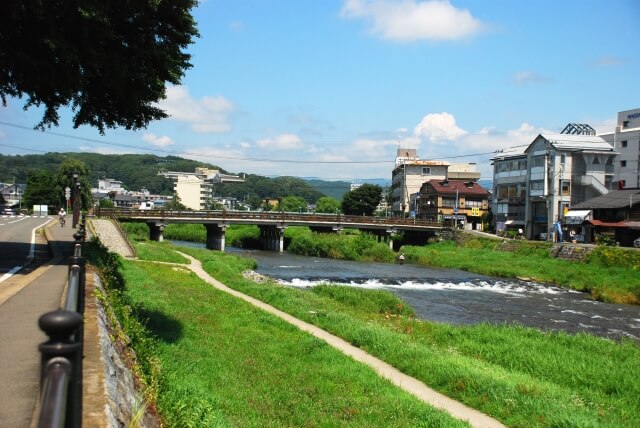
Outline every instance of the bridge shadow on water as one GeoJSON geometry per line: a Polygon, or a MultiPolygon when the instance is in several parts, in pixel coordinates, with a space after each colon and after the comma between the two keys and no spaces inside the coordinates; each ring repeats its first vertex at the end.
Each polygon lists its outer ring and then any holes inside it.
{"type": "Polygon", "coordinates": [[[166,343],[175,343],[182,337],[183,329],[182,323],[176,319],[160,311],[147,309],[142,307],[135,307],[132,314],[142,323],[151,334],[166,343]]]}

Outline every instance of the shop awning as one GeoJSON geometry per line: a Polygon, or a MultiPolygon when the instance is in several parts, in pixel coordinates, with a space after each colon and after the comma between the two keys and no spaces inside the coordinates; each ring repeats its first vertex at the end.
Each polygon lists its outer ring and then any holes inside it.
{"type": "Polygon", "coordinates": [[[581,224],[591,216],[592,210],[569,210],[565,216],[565,224],[581,224]]]}

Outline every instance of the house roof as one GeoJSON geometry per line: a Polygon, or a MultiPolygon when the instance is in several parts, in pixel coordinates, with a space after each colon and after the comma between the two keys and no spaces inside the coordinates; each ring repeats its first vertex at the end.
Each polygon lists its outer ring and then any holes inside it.
{"type": "Polygon", "coordinates": [[[635,205],[640,203],[640,189],[636,188],[637,189],[627,189],[611,191],[608,193],[577,204],[572,206],[571,209],[589,209],[612,208],[620,208],[631,205],[635,205]]]}
{"type": "Polygon", "coordinates": [[[430,185],[436,193],[444,195],[455,195],[457,192],[459,195],[470,196],[489,196],[489,192],[476,182],[472,182],[472,186],[468,188],[467,184],[470,181],[460,180],[450,180],[446,181],[440,180],[430,180],[424,184],[430,185]],[[447,182],[447,185],[443,184],[447,182]]]}
{"type": "Polygon", "coordinates": [[[547,140],[552,146],[558,150],[571,151],[606,151],[613,152],[613,147],[600,136],[590,135],[558,134],[540,134],[531,144],[527,149],[527,150],[540,138],[547,140]]]}

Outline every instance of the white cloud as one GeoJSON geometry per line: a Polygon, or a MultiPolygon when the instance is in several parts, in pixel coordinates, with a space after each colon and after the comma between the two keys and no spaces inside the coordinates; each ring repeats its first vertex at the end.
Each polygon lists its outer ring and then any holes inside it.
{"type": "Polygon", "coordinates": [[[520,71],[513,74],[511,79],[513,83],[517,85],[536,84],[542,84],[551,82],[552,79],[546,76],[530,71],[520,71]]]}
{"type": "Polygon", "coordinates": [[[589,65],[596,67],[607,67],[625,65],[630,61],[628,59],[612,56],[603,56],[592,61],[589,65]]]}
{"type": "Polygon", "coordinates": [[[223,133],[230,130],[229,120],[228,115],[234,111],[234,105],[222,96],[210,97],[204,97],[199,100],[192,98],[186,86],[169,86],[166,91],[166,98],[159,103],[159,107],[166,111],[169,116],[174,120],[183,121],[191,124],[192,130],[199,133],[223,133]]]}
{"type": "Polygon", "coordinates": [[[267,138],[256,141],[258,147],[282,150],[296,149],[302,147],[302,143],[300,139],[297,135],[293,134],[281,134],[273,138],[267,138]]]}
{"type": "Polygon", "coordinates": [[[166,136],[157,136],[152,133],[145,133],[142,138],[145,141],[157,147],[163,148],[174,144],[170,137],[166,136]]]}
{"type": "Polygon", "coordinates": [[[466,134],[467,132],[456,125],[455,117],[448,113],[444,112],[442,113],[435,113],[427,114],[414,129],[414,134],[416,137],[425,138],[434,143],[449,141],[457,138],[466,134]]]}
{"type": "Polygon", "coordinates": [[[468,10],[455,8],[448,0],[429,0],[425,1],[409,0],[346,0],[341,11],[342,18],[365,19],[371,23],[370,31],[386,39],[401,41],[430,40],[453,40],[468,37],[478,33],[484,29],[485,25],[471,14],[468,10]]]}

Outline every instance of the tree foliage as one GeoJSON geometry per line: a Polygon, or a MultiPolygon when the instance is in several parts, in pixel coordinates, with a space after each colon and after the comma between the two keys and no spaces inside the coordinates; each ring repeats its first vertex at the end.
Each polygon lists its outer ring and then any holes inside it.
{"type": "Polygon", "coordinates": [[[58,126],[60,108],[70,106],[74,112],[73,126],[88,125],[98,128],[102,134],[106,128],[122,127],[135,130],[146,127],[150,121],[168,117],[155,103],[165,97],[165,83],[179,84],[185,70],[191,67],[189,54],[183,52],[198,34],[191,10],[196,4],[196,0],[121,0],[117,1],[65,0],[3,0],[0,4],[0,96],[4,106],[8,97],[26,97],[25,109],[34,106],[44,106],[44,113],[38,128],[58,126]]]}
{"type": "Polygon", "coordinates": [[[285,196],[279,203],[278,210],[288,212],[307,212],[307,202],[303,198],[296,196],[285,196]]]}
{"type": "Polygon", "coordinates": [[[259,207],[263,204],[265,198],[274,199],[279,197],[296,196],[301,198],[308,203],[313,203],[324,195],[312,187],[302,179],[294,177],[281,177],[271,178],[255,175],[245,175],[245,183],[224,183],[216,185],[214,190],[216,194],[225,196],[234,197],[239,200],[243,200],[247,195],[253,195],[251,205],[255,208],[254,204],[260,198],[259,207]]]}
{"type": "Polygon", "coordinates": [[[363,185],[347,193],[342,200],[342,209],[345,214],[350,215],[372,215],[382,199],[382,189],[380,186],[371,184],[363,184],[363,185]]]}
{"type": "Polygon", "coordinates": [[[341,203],[337,200],[328,196],[326,196],[319,199],[316,204],[315,212],[322,213],[336,213],[340,209],[341,203]]]}
{"type": "Polygon", "coordinates": [[[36,205],[47,205],[51,208],[57,210],[59,207],[64,206],[62,202],[63,190],[62,186],[58,183],[54,174],[41,170],[29,172],[26,182],[26,189],[23,198],[23,205],[29,209],[36,205]]]}

